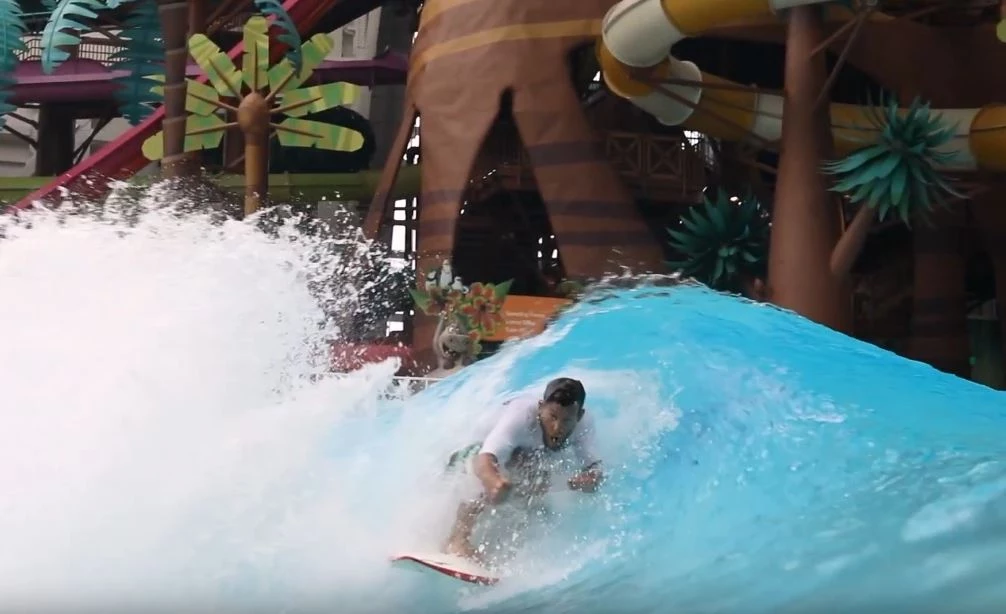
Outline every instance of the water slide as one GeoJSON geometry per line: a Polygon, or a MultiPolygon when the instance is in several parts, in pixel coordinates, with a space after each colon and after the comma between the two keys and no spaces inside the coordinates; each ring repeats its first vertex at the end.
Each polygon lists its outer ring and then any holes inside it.
{"type": "MultiPolygon", "coordinates": [[[[29,208],[34,201],[59,198],[61,189],[70,189],[94,198],[108,192],[107,179],[126,179],[151,163],[142,153],[142,145],[145,140],[159,131],[164,114],[164,107],[160,107],[145,120],[124,133],[68,171],[14,204],[15,208],[29,208]]],[[[309,31],[324,18],[331,20],[334,12],[338,13],[338,24],[344,24],[374,9],[381,3],[377,0],[286,0],[282,5],[302,34],[309,31]]],[[[237,60],[243,52],[243,42],[239,42],[227,55],[233,60],[237,60]]],[[[206,75],[200,75],[199,82],[206,82],[206,75]]]]}
{"type": "MultiPolygon", "coordinates": [[[[748,140],[754,138],[760,143],[778,144],[782,130],[783,97],[761,93],[704,72],[692,62],[678,60],[669,54],[672,45],[688,37],[700,36],[709,29],[741,21],[769,17],[776,12],[797,6],[823,4],[829,0],[622,0],[607,13],[603,21],[599,54],[604,81],[614,93],[629,100],[665,125],[680,126],[727,140],[748,140]],[[646,72],[662,80],[682,80],[665,87],[681,99],[664,94],[654,85],[633,76],[646,72]],[[709,84],[708,88],[686,84],[681,81],[709,84]]],[[[958,126],[957,135],[942,149],[958,153],[951,165],[952,170],[1006,170],[1006,105],[995,104],[980,108],[936,110],[949,122],[958,126]]],[[[864,106],[832,103],[831,114],[836,150],[841,155],[863,146],[863,140],[873,138],[877,130],[867,119],[864,106]]]]}

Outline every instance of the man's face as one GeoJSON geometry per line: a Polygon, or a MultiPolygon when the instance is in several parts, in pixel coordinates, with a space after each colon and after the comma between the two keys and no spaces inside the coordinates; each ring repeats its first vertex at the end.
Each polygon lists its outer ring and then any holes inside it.
{"type": "Polygon", "coordinates": [[[557,450],[562,447],[578,423],[580,416],[580,409],[577,405],[563,406],[554,402],[544,402],[540,407],[539,414],[543,432],[544,445],[551,450],[557,450]]]}

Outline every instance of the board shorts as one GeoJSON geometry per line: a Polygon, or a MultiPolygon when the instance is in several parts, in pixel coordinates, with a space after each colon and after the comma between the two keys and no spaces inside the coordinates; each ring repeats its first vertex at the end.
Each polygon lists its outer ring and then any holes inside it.
{"type": "Polygon", "coordinates": [[[482,498],[484,489],[481,482],[474,472],[473,461],[480,451],[482,443],[477,442],[455,451],[450,456],[444,468],[444,474],[456,499],[474,502],[482,498]]]}
{"type": "Polygon", "coordinates": [[[481,442],[476,442],[456,451],[451,454],[445,468],[448,472],[467,472],[470,468],[472,460],[480,451],[482,444],[481,442]]]}
{"type": "MultiPolygon", "coordinates": [[[[482,446],[482,442],[477,442],[455,451],[450,456],[445,466],[445,476],[450,480],[456,496],[463,500],[473,501],[482,500],[484,488],[480,479],[476,476],[473,465],[473,461],[480,451],[482,446]]],[[[518,490],[521,485],[518,481],[518,490]]]]}

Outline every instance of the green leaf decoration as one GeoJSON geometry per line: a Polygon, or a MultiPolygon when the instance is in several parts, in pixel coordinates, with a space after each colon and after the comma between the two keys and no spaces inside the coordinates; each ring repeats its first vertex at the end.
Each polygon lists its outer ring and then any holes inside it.
{"type": "Polygon", "coordinates": [[[733,202],[725,190],[719,189],[713,201],[707,198],[702,205],[696,205],[680,218],[678,227],[667,228],[671,247],[683,257],[668,264],[684,276],[693,278],[717,290],[734,292],[739,291],[745,278],[763,276],[767,252],[769,233],[769,216],[760,203],[751,193],[733,202]]]}
{"type": "Polygon", "coordinates": [[[346,83],[330,83],[323,85],[307,87],[285,92],[280,95],[282,112],[291,117],[302,117],[306,115],[327,110],[337,106],[350,104],[357,99],[360,89],[357,85],[346,83]]]}
{"type": "Polygon", "coordinates": [[[126,75],[115,80],[118,86],[114,94],[119,106],[120,113],[132,125],[138,124],[152,112],[155,105],[160,104],[163,99],[163,87],[159,87],[150,79],[163,73],[164,48],[160,33],[160,24],[156,0],[137,0],[134,9],[125,20],[122,35],[126,46],[111,57],[113,69],[127,71],[126,75]]]}
{"type": "Polygon", "coordinates": [[[289,61],[295,70],[299,70],[303,61],[301,36],[295,24],[279,0],[255,0],[255,7],[265,16],[274,18],[274,24],[280,32],[275,39],[286,45],[288,50],[285,56],[289,61]]]}
{"type": "Polygon", "coordinates": [[[938,169],[951,162],[956,153],[939,150],[956,136],[957,128],[946,123],[940,114],[932,112],[929,104],[915,98],[909,107],[902,109],[892,96],[878,105],[868,104],[867,119],[879,136],[872,142],[841,159],[824,163],[823,170],[836,178],[832,191],[846,194],[852,203],[859,203],[872,209],[881,221],[893,214],[908,225],[915,218],[925,219],[935,206],[946,206],[948,197],[965,198],[950,183],[938,169]]]}
{"type": "Polygon", "coordinates": [[[0,129],[5,125],[6,114],[16,110],[16,106],[10,103],[12,89],[15,84],[12,76],[18,61],[16,53],[24,49],[23,37],[25,33],[25,27],[23,19],[23,13],[17,0],[0,0],[0,129]]]}
{"type": "Polygon", "coordinates": [[[238,98],[242,98],[242,73],[234,65],[230,58],[213,42],[203,34],[196,34],[189,38],[189,53],[203,71],[219,96],[238,98]]]}
{"type": "MultiPolygon", "coordinates": [[[[203,116],[189,115],[186,119],[186,135],[184,145],[184,152],[191,152],[218,147],[222,141],[225,131],[225,122],[216,115],[203,116]]],[[[153,161],[161,159],[163,155],[163,132],[159,132],[145,140],[141,150],[147,159],[153,161]]]]}
{"type": "Polygon", "coordinates": [[[500,303],[503,301],[508,294],[511,286],[512,286],[513,280],[511,279],[497,285],[495,285],[494,289],[496,301],[500,303]]]}
{"type": "MultiPolygon", "coordinates": [[[[214,114],[220,109],[210,101],[219,101],[219,95],[212,86],[188,78],[186,82],[187,91],[186,104],[186,111],[193,114],[204,115],[214,114]]],[[[164,74],[148,75],[147,79],[163,84],[164,74]]],[[[154,84],[151,89],[158,96],[163,97],[163,86],[154,84]]]]}
{"type": "Polygon", "coordinates": [[[336,151],[355,151],[362,147],[364,142],[363,135],[346,127],[327,124],[315,121],[288,118],[275,126],[280,144],[285,147],[290,146],[322,149],[336,151]]]}
{"type": "Polygon", "coordinates": [[[243,30],[243,61],[242,70],[244,82],[251,91],[257,92],[263,90],[268,85],[269,53],[268,22],[263,16],[253,16],[247,20],[243,30]]]}
{"type": "Polygon", "coordinates": [[[60,0],[53,10],[52,14],[43,31],[41,42],[41,61],[44,74],[50,74],[70,56],[67,47],[77,47],[80,43],[80,33],[91,29],[91,23],[98,17],[98,12],[109,8],[108,4],[101,0],[60,0]]]}
{"type": "Polygon", "coordinates": [[[302,45],[302,63],[299,70],[295,69],[288,58],[284,58],[269,70],[268,76],[270,91],[280,93],[297,88],[307,80],[311,75],[324,61],[328,55],[335,47],[330,35],[318,33],[302,45]]]}

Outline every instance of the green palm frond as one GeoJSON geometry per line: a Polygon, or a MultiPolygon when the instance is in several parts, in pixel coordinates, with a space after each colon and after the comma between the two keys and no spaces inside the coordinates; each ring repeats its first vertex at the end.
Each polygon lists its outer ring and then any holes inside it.
{"type": "Polygon", "coordinates": [[[230,57],[219,48],[216,43],[203,34],[196,34],[189,38],[188,47],[190,55],[206,75],[210,83],[216,90],[219,96],[241,99],[243,90],[242,86],[243,78],[242,72],[237,69],[230,57]]]}
{"type": "Polygon", "coordinates": [[[737,291],[745,277],[761,275],[765,265],[769,233],[769,216],[757,199],[751,193],[735,202],[722,189],[717,192],[716,199],[693,207],[680,218],[680,227],[667,229],[671,246],[682,255],[682,259],[667,263],[683,275],[694,278],[714,289],[726,291],[737,291]]]}
{"type": "Polygon", "coordinates": [[[270,91],[280,93],[300,87],[322,63],[335,46],[329,34],[317,33],[301,45],[301,53],[302,63],[299,69],[295,69],[289,60],[285,58],[269,69],[268,76],[270,91]]]}
{"type": "Polygon", "coordinates": [[[289,116],[299,117],[327,110],[337,106],[351,104],[358,98],[360,87],[354,84],[341,82],[333,82],[328,84],[305,87],[280,94],[280,103],[284,113],[289,116]]]}
{"type": "Polygon", "coordinates": [[[932,112],[930,105],[915,98],[909,107],[902,109],[892,97],[878,105],[868,105],[867,118],[879,133],[879,138],[841,159],[824,163],[823,169],[837,178],[831,190],[847,194],[853,203],[861,203],[872,208],[882,221],[893,214],[906,223],[916,217],[924,218],[935,205],[946,206],[948,196],[963,198],[962,194],[956,190],[939,170],[953,161],[957,153],[940,150],[956,136],[956,126],[947,124],[940,114],[932,112]]]}
{"type": "Polygon", "coordinates": [[[151,78],[163,73],[164,49],[156,0],[138,0],[134,9],[125,21],[122,36],[126,41],[126,46],[115,54],[112,58],[114,69],[127,71],[127,75],[115,79],[118,87],[114,93],[122,116],[133,125],[137,124],[153,111],[153,106],[162,102],[162,89],[151,78]]]}
{"type": "Polygon", "coordinates": [[[254,0],[256,8],[265,16],[274,18],[274,25],[278,27],[281,33],[275,39],[287,46],[288,50],[285,57],[289,60],[295,70],[299,70],[302,62],[301,37],[297,28],[279,0],[254,0]]]}
{"type": "Polygon", "coordinates": [[[0,0],[0,128],[4,127],[6,115],[17,108],[10,101],[11,90],[14,84],[13,74],[18,61],[16,53],[24,49],[23,37],[25,30],[22,12],[18,0],[0,0]]]}
{"type": "Polygon", "coordinates": [[[60,0],[52,11],[52,14],[43,31],[41,42],[41,60],[43,71],[48,75],[69,57],[68,47],[77,47],[80,43],[80,34],[89,29],[100,11],[116,8],[127,2],[107,2],[103,0],[60,0]]]}

